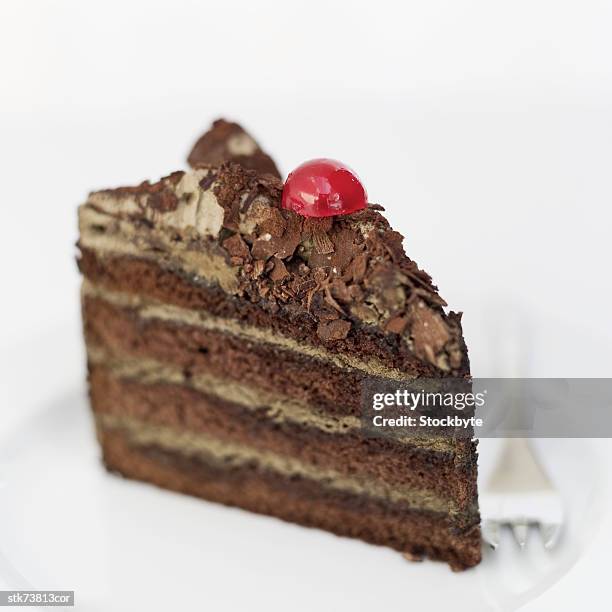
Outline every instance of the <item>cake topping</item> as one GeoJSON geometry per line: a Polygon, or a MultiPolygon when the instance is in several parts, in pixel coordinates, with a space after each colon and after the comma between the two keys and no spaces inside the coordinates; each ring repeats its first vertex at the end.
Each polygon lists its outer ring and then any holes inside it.
{"type": "Polygon", "coordinates": [[[355,173],[344,164],[336,160],[328,159],[315,159],[303,163],[290,173],[285,183],[282,196],[282,207],[293,211],[305,217],[327,217],[354,213],[367,207],[367,194],[364,187],[355,173]]]}
{"type": "Polygon", "coordinates": [[[217,166],[228,161],[236,162],[248,169],[252,169],[262,174],[271,174],[276,177],[280,178],[280,174],[273,160],[263,151],[255,140],[239,125],[219,118],[213,124],[209,130],[198,139],[188,156],[188,163],[193,168],[205,166],[217,166]]]}
{"type": "Polygon", "coordinates": [[[304,329],[309,328],[328,349],[351,349],[360,329],[366,328],[379,339],[369,347],[381,358],[388,358],[390,346],[401,347],[399,360],[414,356],[444,372],[462,372],[467,362],[458,315],[444,313],[445,302],[439,295],[429,276],[404,254],[401,234],[392,230],[378,207],[371,205],[350,215],[306,217],[281,207],[283,184],[278,178],[246,169],[238,163],[228,162],[220,166],[203,168],[187,173],[176,173],[156,183],[93,193],[88,200],[91,215],[103,213],[150,229],[156,250],[173,249],[200,278],[208,278],[232,295],[245,298],[272,314],[284,311],[304,329]]]}

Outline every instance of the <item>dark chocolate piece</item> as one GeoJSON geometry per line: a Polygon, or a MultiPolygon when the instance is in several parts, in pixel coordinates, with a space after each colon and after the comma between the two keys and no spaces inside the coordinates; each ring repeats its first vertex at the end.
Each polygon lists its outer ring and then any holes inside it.
{"type": "Polygon", "coordinates": [[[205,165],[218,166],[224,162],[231,161],[238,163],[247,168],[262,174],[270,174],[280,179],[280,173],[273,160],[262,150],[254,139],[239,125],[220,118],[213,123],[212,127],[197,140],[188,157],[188,162],[191,167],[195,168],[205,165]]]}

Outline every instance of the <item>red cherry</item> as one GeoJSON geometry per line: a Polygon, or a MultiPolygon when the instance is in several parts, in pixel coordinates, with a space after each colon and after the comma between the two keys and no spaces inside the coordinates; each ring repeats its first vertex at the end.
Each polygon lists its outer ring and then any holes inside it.
{"type": "Polygon", "coordinates": [[[282,195],[282,207],[307,217],[325,217],[352,213],[367,207],[367,194],[365,189],[357,176],[348,166],[338,161],[330,159],[313,159],[302,164],[289,174],[285,183],[282,195]]]}

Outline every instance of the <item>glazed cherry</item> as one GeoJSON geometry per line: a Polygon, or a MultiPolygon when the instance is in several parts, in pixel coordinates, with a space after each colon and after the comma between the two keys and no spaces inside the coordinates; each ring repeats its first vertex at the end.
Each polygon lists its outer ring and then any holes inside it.
{"type": "Polygon", "coordinates": [[[338,161],[330,159],[313,159],[302,164],[289,174],[285,183],[282,195],[282,207],[307,217],[325,217],[352,213],[367,207],[367,194],[365,189],[357,176],[348,166],[338,161]]]}

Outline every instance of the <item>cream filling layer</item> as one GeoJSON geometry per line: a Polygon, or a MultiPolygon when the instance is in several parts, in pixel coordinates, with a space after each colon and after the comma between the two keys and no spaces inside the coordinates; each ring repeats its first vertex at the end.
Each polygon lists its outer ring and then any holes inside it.
{"type": "Polygon", "coordinates": [[[203,310],[191,310],[172,305],[154,301],[140,296],[107,290],[84,278],[82,289],[82,296],[101,299],[115,306],[136,310],[140,318],[147,319],[155,319],[177,324],[183,324],[228,334],[247,340],[264,343],[334,364],[338,367],[359,370],[369,375],[401,381],[412,378],[398,369],[385,366],[378,360],[371,358],[366,361],[344,353],[334,353],[323,348],[305,344],[271,330],[243,324],[235,320],[215,316],[203,310]]]}
{"type": "Polygon", "coordinates": [[[216,239],[221,229],[224,218],[224,210],[214,194],[214,181],[206,191],[200,188],[200,181],[211,174],[211,169],[196,169],[182,174],[179,180],[176,184],[167,177],[161,181],[165,190],[173,192],[177,199],[176,206],[170,210],[161,210],[148,204],[149,195],[146,190],[134,193],[111,191],[102,191],[91,193],[87,201],[97,209],[112,216],[129,219],[133,217],[145,219],[155,226],[163,227],[176,231],[185,232],[198,237],[210,236],[216,239]]]}
{"type": "Polygon", "coordinates": [[[135,359],[125,358],[119,359],[108,357],[104,349],[88,345],[87,352],[89,362],[106,368],[116,377],[135,381],[140,384],[167,384],[182,385],[203,393],[241,406],[253,410],[265,409],[267,419],[273,422],[283,422],[288,421],[313,427],[332,433],[343,433],[360,429],[360,419],[353,416],[340,416],[336,417],[316,412],[303,403],[284,397],[277,396],[230,380],[221,380],[207,373],[198,373],[187,378],[181,368],[150,359],[135,359]]]}
{"type": "Polygon", "coordinates": [[[209,239],[198,235],[190,227],[164,228],[149,227],[143,224],[136,225],[128,219],[114,216],[101,211],[86,203],[79,208],[79,220],[80,244],[84,247],[94,250],[101,255],[124,255],[136,257],[163,264],[167,267],[178,268],[195,277],[219,285],[226,293],[235,294],[238,288],[237,268],[228,265],[223,254],[215,251],[215,242],[208,243],[209,239]]]}
{"type": "MultiPolygon", "coordinates": [[[[204,394],[237,404],[249,410],[265,410],[265,417],[273,423],[289,422],[314,428],[333,434],[342,434],[361,431],[361,420],[354,416],[334,416],[316,411],[306,404],[278,394],[274,394],[229,380],[222,380],[207,373],[197,373],[187,378],[181,368],[151,359],[135,359],[124,356],[120,358],[110,357],[103,348],[89,345],[87,349],[88,360],[91,364],[101,366],[109,370],[115,377],[134,381],[142,385],[161,384],[183,385],[204,394]]],[[[456,447],[452,441],[439,437],[399,437],[395,440],[405,445],[441,452],[456,452],[456,447]]]]}
{"type": "Polygon", "coordinates": [[[99,415],[95,418],[100,429],[118,429],[127,436],[130,444],[141,447],[154,446],[189,457],[193,457],[222,464],[227,467],[241,466],[256,464],[260,469],[272,471],[288,478],[297,476],[315,481],[328,488],[360,495],[365,495],[393,503],[403,502],[415,509],[452,514],[457,513],[456,505],[451,501],[442,498],[431,491],[401,487],[391,487],[382,482],[370,480],[361,480],[345,476],[335,471],[304,463],[293,458],[216,439],[204,434],[148,424],[132,418],[109,415],[99,415]]]}

